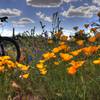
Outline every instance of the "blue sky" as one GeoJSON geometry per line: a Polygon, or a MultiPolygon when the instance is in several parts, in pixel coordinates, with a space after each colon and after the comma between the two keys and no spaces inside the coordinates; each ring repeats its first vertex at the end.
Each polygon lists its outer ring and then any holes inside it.
{"type": "Polygon", "coordinates": [[[41,33],[41,28],[39,23],[40,19],[45,25],[46,23],[46,29],[49,31],[53,28],[51,27],[52,23],[52,14],[58,11],[59,13],[60,19],[62,20],[61,25],[63,27],[64,27],[65,32],[69,32],[69,34],[73,32],[73,29],[71,29],[75,26],[79,26],[81,29],[84,24],[85,23],[89,23],[98,19],[96,16],[96,15],[100,8],[100,0],[0,0],[0,17],[4,16],[8,16],[9,18],[9,23],[6,24],[6,23],[1,26],[0,31],[0,33],[7,35],[8,33],[6,32],[10,32],[9,33],[10,36],[12,33],[12,27],[15,27],[16,31],[16,35],[19,32],[28,31],[26,30],[30,31],[31,28],[35,26],[36,28],[36,33],[41,33]],[[3,30],[2,31],[2,26],[5,29],[3,30]]]}

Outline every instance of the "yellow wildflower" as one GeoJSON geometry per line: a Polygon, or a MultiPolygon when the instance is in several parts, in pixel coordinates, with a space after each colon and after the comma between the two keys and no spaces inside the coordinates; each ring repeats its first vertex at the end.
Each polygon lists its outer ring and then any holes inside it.
{"type": "Polygon", "coordinates": [[[22,71],[27,71],[29,68],[29,66],[22,65],[24,66],[20,68],[22,71]]]}
{"type": "Polygon", "coordinates": [[[4,65],[3,64],[0,60],[0,66],[4,65]]]}
{"type": "Polygon", "coordinates": [[[47,74],[47,70],[42,70],[41,69],[40,74],[45,75],[47,74]]]}
{"type": "Polygon", "coordinates": [[[3,72],[4,70],[4,66],[0,66],[0,72],[3,72]]]}
{"type": "Polygon", "coordinates": [[[47,60],[39,60],[40,63],[43,63],[47,60]]]}
{"type": "Polygon", "coordinates": [[[15,63],[17,67],[21,68],[23,65],[24,64],[21,64],[17,62],[15,63]]]}
{"type": "Polygon", "coordinates": [[[27,79],[29,77],[29,73],[21,75],[21,77],[27,79]]]}
{"type": "Polygon", "coordinates": [[[1,57],[0,58],[0,59],[7,60],[11,59],[11,57],[9,56],[3,56],[1,57]]]}
{"type": "Polygon", "coordinates": [[[16,67],[15,63],[10,60],[5,60],[5,64],[9,65],[8,66],[8,68],[15,68],[16,67]]]}
{"type": "Polygon", "coordinates": [[[54,62],[55,65],[59,65],[59,62],[54,62]]]}
{"type": "Polygon", "coordinates": [[[39,63],[35,66],[39,69],[45,68],[44,67],[43,63],[39,63]]]}
{"type": "Polygon", "coordinates": [[[100,59],[96,60],[94,60],[93,63],[96,64],[100,64],[100,59]]]}

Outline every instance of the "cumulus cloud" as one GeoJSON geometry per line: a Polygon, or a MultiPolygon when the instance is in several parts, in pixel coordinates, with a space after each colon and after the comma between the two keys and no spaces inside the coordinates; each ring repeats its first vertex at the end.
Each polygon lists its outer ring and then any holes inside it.
{"type": "Polygon", "coordinates": [[[70,6],[70,8],[69,9],[62,12],[61,15],[65,17],[81,17],[90,18],[100,10],[100,7],[96,7],[95,5],[90,5],[92,6],[82,6],[75,8],[74,6],[70,6]]]}
{"type": "Polygon", "coordinates": [[[74,31],[73,30],[65,29],[63,31],[64,35],[65,35],[69,36],[74,34],[74,31]]]}
{"type": "Polygon", "coordinates": [[[26,0],[27,4],[34,7],[57,7],[61,5],[63,1],[64,0],[26,0]]]}
{"type": "Polygon", "coordinates": [[[88,3],[84,3],[84,6],[89,6],[89,4],[88,3]]]}
{"type": "Polygon", "coordinates": [[[92,3],[96,4],[100,6],[100,0],[92,0],[92,3]]]}
{"type": "Polygon", "coordinates": [[[34,7],[59,7],[61,4],[66,3],[75,2],[80,1],[82,0],[26,0],[27,5],[34,7]]]}
{"type": "Polygon", "coordinates": [[[12,34],[12,30],[6,29],[1,33],[1,36],[9,36],[7,37],[12,36],[13,32],[12,34]]]}
{"type": "Polygon", "coordinates": [[[6,9],[0,9],[0,16],[7,16],[11,17],[16,16],[20,16],[22,12],[21,11],[17,9],[12,9],[8,8],[6,9]]]}
{"type": "Polygon", "coordinates": [[[79,0],[62,0],[67,3],[72,2],[81,1],[79,0]]]}
{"type": "Polygon", "coordinates": [[[40,12],[37,12],[36,14],[41,20],[49,22],[52,22],[52,18],[48,16],[47,17],[44,13],[40,12]]]}
{"type": "Polygon", "coordinates": [[[27,5],[29,5],[35,7],[58,7],[62,4],[63,4],[64,1],[66,3],[79,1],[81,0],[26,0],[27,5]]]}
{"type": "Polygon", "coordinates": [[[61,4],[66,3],[75,2],[80,1],[82,0],[26,0],[27,5],[35,7],[59,7],[61,4]]]}
{"type": "Polygon", "coordinates": [[[21,18],[21,19],[14,21],[12,21],[12,22],[14,26],[24,27],[24,26],[35,22],[31,19],[29,18],[21,18]]]}

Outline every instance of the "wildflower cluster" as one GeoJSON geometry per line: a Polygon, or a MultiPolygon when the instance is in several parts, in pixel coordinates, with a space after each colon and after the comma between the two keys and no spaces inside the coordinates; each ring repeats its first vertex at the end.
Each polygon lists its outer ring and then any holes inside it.
{"type": "Polygon", "coordinates": [[[27,72],[29,68],[29,66],[24,65],[17,62],[14,62],[10,60],[12,59],[8,56],[1,56],[0,59],[0,73],[6,72],[10,71],[8,70],[18,69],[24,73],[21,75],[19,76],[23,78],[28,78],[29,74],[27,72]]]}
{"type": "MultiPolygon", "coordinates": [[[[87,57],[91,56],[97,52],[99,49],[100,51],[100,45],[94,46],[95,45],[87,46],[83,46],[80,48],[76,50],[72,50],[71,52],[71,47],[66,44],[65,42],[61,42],[60,41],[59,46],[56,47],[51,50],[51,52],[47,52],[42,55],[43,57],[43,59],[39,61],[38,65],[37,63],[37,68],[38,68],[41,74],[45,75],[47,72],[47,65],[45,65],[45,61],[46,62],[51,59],[58,59],[56,58],[60,57],[61,61],[54,61],[54,62],[53,64],[57,66],[58,64],[59,66],[60,62],[64,62],[63,61],[70,64],[71,66],[68,68],[67,66],[67,72],[72,75],[73,74],[75,74],[80,67],[83,66],[84,63],[87,63],[85,62],[86,58],[83,58],[83,60],[79,60],[77,61],[73,60],[74,58],[79,56],[80,54],[84,54],[85,57],[87,57]]],[[[83,40],[78,40],[79,42],[79,46],[82,45],[83,45],[83,40]]],[[[100,60],[97,60],[92,63],[96,64],[99,64],[100,62],[100,60]]],[[[76,43],[77,45],[77,40],[76,43]]]]}

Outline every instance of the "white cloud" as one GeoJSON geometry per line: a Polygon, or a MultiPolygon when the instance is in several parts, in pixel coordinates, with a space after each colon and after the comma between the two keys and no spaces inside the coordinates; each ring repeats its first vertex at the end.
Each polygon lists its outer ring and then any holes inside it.
{"type": "Polygon", "coordinates": [[[12,21],[13,25],[16,26],[23,27],[28,24],[33,23],[35,22],[31,19],[29,18],[21,18],[21,19],[14,21],[12,21]]]}
{"type": "Polygon", "coordinates": [[[41,20],[49,22],[52,22],[52,18],[48,16],[47,17],[44,13],[40,12],[37,12],[36,14],[41,20]]]}
{"type": "Polygon", "coordinates": [[[92,3],[96,4],[100,6],[100,0],[92,0],[92,3]]]}
{"type": "Polygon", "coordinates": [[[89,4],[88,3],[84,3],[84,6],[89,6],[89,4]]]}
{"type": "Polygon", "coordinates": [[[75,8],[74,6],[70,6],[70,8],[69,9],[62,12],[61,15],[65,17],[81,17],[90,18],[100,10],[100,7],[96,7],[95,5],[90,5],[92,6],[82,6],[75,8]]]}
{"type": "Polygon", "coordinates": [[[0,9],[0,16],[6,16],[11,17],[16,16],[20,16],[22,12],[20,10],[13,8],[15,9],[6,8],[8,9],[0,9]]]}
{"type": "Polygon", "coordinates": [[[63,34],[68,36],[73,35],[74,31],[72,30],[64,29],[63,32],[63,34]]]}
{"type": "Polygon", "coordinates": [[[62,0],[66,3],[73,2],[79,1],[81,0],[62,0]]]}
{"type": "Polygon", "coordinates": [[[11,33],[13,32],[7,29],[5,29],[1,34],[1,36],[12,36],[13,33],[11,33]]]}
{"type": "Polygon", "coordinates": [[[27,5],[34,7],[59,7],[61,4],[66,3],[75,2],[80,1],[82,0],[26,0],[27,5]]]}
{"type": "Polygon", "coordinates": [[[62,4],[63,0],[26,0],[27,5],[29,5],[35,7],[58,7],[62,4]]]}
{"type": "Polygon", "coordinates": [[[72,30],[64,29],[63,32],[64,35],[68,36],[68,39],[70,39],[69,35],[70,36],[71,34],[71,36],[74,35],[75,32],[72,30]]]}

